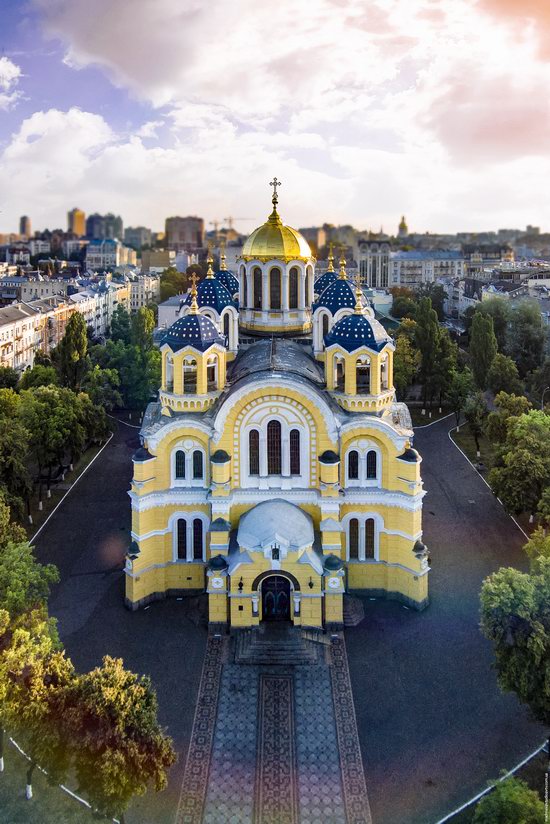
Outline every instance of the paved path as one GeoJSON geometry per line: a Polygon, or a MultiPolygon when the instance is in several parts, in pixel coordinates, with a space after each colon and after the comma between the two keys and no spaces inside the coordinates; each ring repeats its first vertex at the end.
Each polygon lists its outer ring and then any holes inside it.
{"type": "Polygon", "coordinates": [[[424,539],[431,551],[433,568],[430,579],[431,606],[420,615],[396,603],[365,600],[366,619],[360,626],[345,631],[356,710],[374,824],[430,824],[474,795],[505,767],[511,767],[544,740],[544,729],[528,720],[527,712],[511,694],[502,695],[497,687],[491,646],[479,632],[479,591],[484,578],[502,565],[528,568],[522,549],[525,539],[482,480],[447,437],[453,421],[448,419],[416,432],[415,445],[423,455],[422,474],[427,495],[424,500],[424,539]]]}
{"type": "Polygon", "coordinates": [[[290,667],[239,664],[234,661],[234,640],[213,638],[209,641],[188,762],[182,790],[178,824],[371,824],[343,637],[334,638],[330,650],[321,648],[317,663],[290,667]]]}

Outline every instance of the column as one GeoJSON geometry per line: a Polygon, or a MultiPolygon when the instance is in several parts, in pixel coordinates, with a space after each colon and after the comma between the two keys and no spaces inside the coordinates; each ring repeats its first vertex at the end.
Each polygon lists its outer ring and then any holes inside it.
{"type": "Polygon", "coordinates": [[[350,358],[346,358],[345,363],[345,395],[352,395],[356,394],[356,364],[354,360],[350,358]]]}
{"type": "Polygon", "coordinates": [[[305,267],[299,269],[299,287],[298,304],[298,308],[303,311],[305,308],[305,278],[306,276],[305,267]]]}
{"type": "Polygon", "coordinates": [[[262,310],[269,310],[270,306],[269,286],[268,273],[266,268],[263,268],[262,273],[262,310]]]}
{"type": "Polygon", "coordinates": [[[287,312],[289,309],[289,272],[287,267],[285,267],[282,272],[282,300],[281,304],[283,312],[287,312]]]}

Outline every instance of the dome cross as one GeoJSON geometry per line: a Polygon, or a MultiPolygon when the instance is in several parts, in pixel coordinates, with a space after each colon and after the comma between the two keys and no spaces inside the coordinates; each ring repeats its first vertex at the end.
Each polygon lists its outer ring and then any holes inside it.
{"type": "Polygon", "coordinates": [[[277,188],[277,186],[278,188],[281,184],[280,180],[279,182],[275,176],[272,181],[268,184],[273,188],[272,202],[274,207],[275,208],[278,202],[277,188]]]}

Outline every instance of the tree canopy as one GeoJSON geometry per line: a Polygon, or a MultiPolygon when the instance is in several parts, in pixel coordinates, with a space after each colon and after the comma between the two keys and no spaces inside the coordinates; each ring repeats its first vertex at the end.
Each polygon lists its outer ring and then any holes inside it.
{"type": "Polygon", "coordinates": [[[494,785],[492,791],[481,799],[477,806],[473,820],[473,824],[544,824],[544,805],[536,791],[530,789],[524,781],[512,777],[494,785]]]}
{"type": "Polygon", "coordinates": [[[497,345],[494,331],[492,318],[476,312],[473,317],[471,326],[469,350],[471,361],[471,367],[477,386],[482,390],[487,388],[488,374],[497,352],[497,345]]]}

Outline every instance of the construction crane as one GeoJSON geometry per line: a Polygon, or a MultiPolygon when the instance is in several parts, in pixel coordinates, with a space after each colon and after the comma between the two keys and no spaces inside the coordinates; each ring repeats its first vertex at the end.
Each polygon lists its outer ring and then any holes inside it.
{"type": "Polygon", "coordinates": [[[231,216],[223,218],[225,222],[226,221],[229,229],[233,231],[233,222],[236,221],[248,220],[252,220],[255,218],[245,217],[236,217],[231,216]]]}

